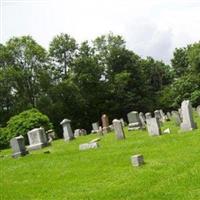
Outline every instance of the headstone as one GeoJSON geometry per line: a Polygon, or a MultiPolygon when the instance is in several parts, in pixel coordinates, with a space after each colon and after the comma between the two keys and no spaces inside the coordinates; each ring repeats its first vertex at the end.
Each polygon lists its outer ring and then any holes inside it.
{"type": "Polygon", "coordinates": [[[113,121],[113,125],[116,136],[116,137],[118,140],[125,139],[125,136],[123,128],[120,120],[114,119],[113,121]]]}
{"type": "Polygon", "coordinates": [[[142,126],[142,128],[145,128],[146,126],[145,122],[146,120],[144,115],[141,111],[139,114],[139,116],[142,126]]]}
{"type": "Polygon", "coordinates": [[[42,127],[33,129],[27,133],[30,146],[29,144],[28,149],[29,150],[35,150],[40,149],[48,145],[48,143],[44,128],[40,128],[42,127]]]}
{"type": "Polygon", "coordinates": [[[94,122],[93,124],[92,122],[92,130],[93,128],[92,133],[98,133],[99,129],[99,123],[98,122],[94,122]]]}
{"type": "Polygon", "coordinates": [[[171,132],[169,128],[166,129],[162,132],[165,134],[170,134],[171,132]]]}
{"type": "Polygon", "coordinates": [[[99,144],[96,142],[91,142],[93,143],[88,143],[80,144],[79,146],[79,150],[84,150],[91,149],[95,149],[99,147],[99,144]]]}
{"type": "Polygon", "coordinates": [[[102,138],[96,138],[92,140],[88,143],[90,143],[99,142],[101,139],[102,138]]]}
{"type": "Polygon", "coordinates": [[[156,110],[154,111],[154,115],[157,119],[161,120],[161,115],[160,110],[156,110]]]}
{"type": "Polygon", "coordinates": [[[198,106],[197,106],[196,110],[199,116],[200,116],[200,105],[198,106]]]}
{"type": "Polygon", "coordinates": [[[22,156],[26,156],[24,155],[28,154],[28,150],[27,152],[25,145],[24,138],[23,136],[17,136],[19,137],[15,137],[10,140],[10,145],[13,151],[12,157],[16,158],[22,156]]]}
{"type": "Polygon", "coordinates": [[[165,114],[161,108],[160,112],[161,118],[160,120],[163,122],[165,122],[167,119],[165,114]]]}
{"type": "Polygon", "coordinates": [[[197,127],[193,119],[192,112],[192,108],[191,104],[189,100],[184,100],[181,105],[181,106],[183,121],[181,124],[181,127],[182,131],[190,131],[197,128],[197,127]]]}
{"type": "Polygon", "coordinates": [[[107,115],[105,114],[103,114],[101,118],[102,122],[103,129],[103,133],[107,133],[110,132],[109,124],[109,120],[107,115]]]}
{"type": "Polygon", "coordinates": [[[180,108],[179,107],[178,111],[182,122],[183,117],[182,113],[182,109],[180,108]]]}
{"type": "Polygon", "coordinates": [[[152,118],[152,116],[150,112],[146,113],[145,114],[146,119],[148,119],[152,118]]]}
{"type": "Polygon", "coordinates": [[[47,139],[48,137],[48,142],[50,142],[54,140],[55,138],[56,140],[56,135],[54,131],[55,130],[49,129],[51,130],[46,131],[47,139]]]}
{"type": "Polygon", "coordinates": [[[68,119],[63,119],[62,122],[59,123],[62,125],[63,129],[63,136],[65,141],[68,141],[74,139],[74,137],[71,127],[70,122],[72,121],[68,119]]]}
{"type": "Polygon", "coordinates": [[[112,132],[114,129],[114,128],[112,124],[110,126],[109,124],[109,128],[112,132]]]}
{"type": "Polygon", "coordinates": [[[181,119],[180,115],[178,111],[174,111],[170,112],[172,113],[172,121],[173,119],[178,127],[181,123],[181,119]]]}
{"type": "Polygon", "coordinates": [[[171,113],[169,112],[167,112],[167,116],[170,121],[171,118],[171,113]]]}
{"type": "Polygon", "coordinates": [[[158,118],[155,117],[155,118],[146,119],[147,124],[147,128],[149,135],[154,136],[156,136],[161,135],[161,131],[160,124],[158,118]]]}
{"type": "Polygon", "coordinates": [[[129,132],[131,130],[137,130],[142,128],[142,126],[141,122],[139,118],[139,115],[137,111],[132,111],[131,113],[130,111],[127,115],[129,123],[128,128],[129,132]]]}
{"type": "Polygon", "coordinates": [[[75,139],[76,138],[80,136],[81,136],[81,129],[75,129],[74,134],[75,139]]]}
{"type": "Polygon", "coordinates": [[[131,162],[133,166],[138,166],[136,167],[143,165],[144,164],[144,160],[143,155],[142,155],[138,154],[140,155],[135,155],[131,156],[131,162]]]}

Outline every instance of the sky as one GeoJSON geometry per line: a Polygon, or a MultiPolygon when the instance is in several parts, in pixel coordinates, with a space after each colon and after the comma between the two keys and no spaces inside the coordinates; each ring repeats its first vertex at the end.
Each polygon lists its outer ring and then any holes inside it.
{"type": "Polygon", "coordinates": [[[49,44],[53,37],[61,33],[67,33],[76,39],[79,43],[85,40],[93,40],[98,36],[112,32],[112,33],[122,35],[126,42],[128,48],[132,50],[137,54],[144,58],[150,56],[158,60],[162,60],[166,63],[170,63],[170,59],[172,58],[175,47],[183,47],[189,44],[200,41],[200,0],[0,0],[0,43],[4,43],[14,36],[31,35],[37,42],[47,49],[49,44]]]}

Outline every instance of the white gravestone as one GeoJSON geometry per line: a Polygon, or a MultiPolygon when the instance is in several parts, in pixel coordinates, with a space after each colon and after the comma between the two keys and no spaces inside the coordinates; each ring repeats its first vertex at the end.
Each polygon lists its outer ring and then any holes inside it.
{"type": "Polygon", "coordinates": [[[113,125],[114,131],[116,135],[116,137],[118,140],[125,139],[125,136],[121,121],[116,119],[113,120],[113,125]]]}
{"type": "Polygon", "coordinates": [[[137,155],[131,156],[131,162],[133,166],[138,166],[136,167],[143,165],[144,164],[144,160],[143,155],[139,155],[141,154],[137,155]]]}
{"type": "Polygon", "coordinates": [[[68,141],[74,139],[74,137],[71,127],[70,122],[72,121],[68,119],[63,119],[62,122],[59,123],[62,125],[63,129],[63,136],[65,141],[68,141]]]}
{"type": "Polygon", "coordinates": [[[181,105],[182,119],[183,119],[181,125],[182,132],[183,131],[190,131],[197,128],[197,127],[193,119],[192,112],[192,108],[191,104],[189,100],[184,100],[181,105]]]}
{"type": "Polygon", "coordinates": [[[156,136],[161,135],[161,131],[160,126],[159,119],[155,117],[155,118],[146,119],[147,124],[147,128],[149,135],[154,136],[156,136]]]}
{"type": "Polygon", "coordinates": [[[129,132],[131,130],[137,130],[142,128],[142,126],[141,122],[139,118],[139,115],[137,111],[131,111],[133,112],[129,112],[127,115],[128,121],[129,123],[128,128],[129,132]]]}
{"type": "Polygon", "coordinates": [[[44,128],[36,128],[34,129],[33,129],[27,133],[30,146],[29,144],[28,149],[29,150],[35,150],[40,149],[48,145],[47,136],[46,136],[44,128]]]}
{"type": "Polygon", "coordinates": [[[95,149],[99,147],[99,146],[98,142],[91,142],[93,143],[88,143],[80,144],[79,146],[79,150],[84,150],[91,149],[95,149]]]}

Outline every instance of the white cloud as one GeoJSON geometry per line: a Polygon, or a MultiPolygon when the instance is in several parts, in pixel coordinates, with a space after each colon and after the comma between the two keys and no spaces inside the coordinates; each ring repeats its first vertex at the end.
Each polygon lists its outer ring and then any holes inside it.
{"type": "Polygon", "coordinates": [[[90,40],[102,34],[105,34],[111,31],[115,34],[120,34],[124,36],[127,42],[127,46],[132,49],[141,56],[151,56],[169,62],[170,58],[175,47],[180,47],[199,40],[200,30],[200,0],[194,0],[111,0],[42,0],[44,1],[29,0],[25,1],[17,0],[9,2],[10,0],[3,0],[3,13],[1,13],[3,17],[2,36],[4,42],[13,36],[17,36],[30,34],[41,44],[47,48],[49,43],[55,35],[64,32],[70,34],[79,41],[88,39],[90,40]]]}

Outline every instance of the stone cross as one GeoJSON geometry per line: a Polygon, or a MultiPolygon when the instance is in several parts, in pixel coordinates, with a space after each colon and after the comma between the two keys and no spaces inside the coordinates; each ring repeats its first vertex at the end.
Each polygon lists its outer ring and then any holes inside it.
{"type": "Polygon", "coordinates": [[[149,135],[154,136],[156,136],[161,135],[161,131],[160,124],[158,118],[155,117],[155,118],[146,119],[147,123],[147,128],[149,135]]]}
{"type": "Polygon", "coordinates": [[[125,139],[125,136],[121,121],[116,119],[115,119],[112,121],[113,125],[114,131],[116,135],[116,137],[118,140],[125,139]]]}
{"type": "Polygon", "coordinates": [[[48,145],[47,136],[46,136],[44,128],[40,128],[42,127],[33,129],[27,133],[29,141],[30,146],[29,144],[28,149],[29,150],[35,150],[40,149],[48,145]]]}
{"type": "Polygon", "coordinates": [[[28,154],[28,150],[27,152],[25,145],[24,138],[23,136],[17,136],[19,137],[15,137],[10,140],[10,145],[13,151],[12,157],[16,158],[22,156],[26,156],[24,155],[28,154]]]}
{"type": "Polygon", "coordinates": [[[128,121],[129,121],[128,130],[137,130],[142,128],[142,125],[140,120],[139,115],[137,111],[132,111],[131,113],[130,111],[127,115],[128,121]]]}
{"type": "Polygon", "coordinates": [[[192,112],[192,108],[191,104],[189,100],[184,100],[181,105],[181,109],[183,121],[182,120],[181,127],[182,131],[190,131],[197,128],[197,127],[193,119],[192,112]]]}
{"type": "Polygon", "coordinates": [[[74,137],[70,123],[71,123],[71,120],[67,119],[63,119],[62,122],[59,123],[62,125],[63,129],[63,136],[65,141],[68,141],[74,139],[74,137]]]}

